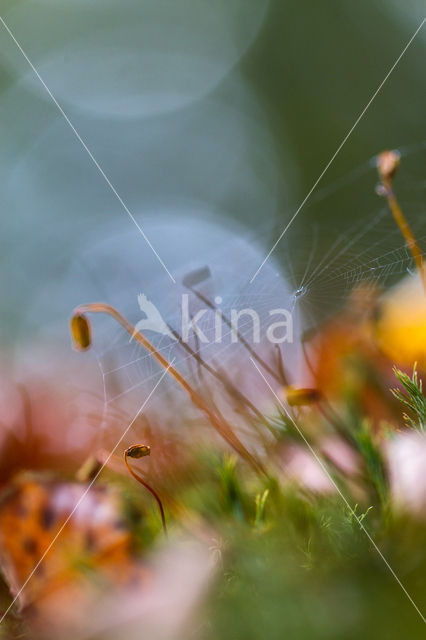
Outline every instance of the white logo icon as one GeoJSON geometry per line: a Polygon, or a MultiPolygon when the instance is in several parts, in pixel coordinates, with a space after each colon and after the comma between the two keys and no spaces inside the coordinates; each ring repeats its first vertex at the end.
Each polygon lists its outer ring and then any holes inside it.
{"type": "Polygon", "coordinates": [[[138,302],[140,309],[147,317],[142,319],[135,325],[135,329],[130,340],[131,341],[139,331],[143,332],[149,330],[169,337],[174,340],[176,339],[163,319],[160,313],[154,304],[147,299],[146,295],[142,293],[138,295],[138,302]]]}

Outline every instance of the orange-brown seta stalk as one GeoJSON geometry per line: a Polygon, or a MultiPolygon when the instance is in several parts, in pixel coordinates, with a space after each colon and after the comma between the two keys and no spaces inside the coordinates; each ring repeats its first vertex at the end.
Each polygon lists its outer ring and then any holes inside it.
{"type": "Polygon", "coordinates": [[[413,257],[421,279],[425,293],[426,295],[426,276],[424,264],[424,257],[410,226],[407,221],[404,215],[393,190],[393,179],[400,162],[400,155],[398,151],[386,150],[377,156],[376,164],[381,182],[382,193],[387,199],[390,208],[397,224],[413,257]]]}
{"type": "Polygon", "coordinates": [[[129,466],[128,458],[138,459],[150,455],[150,446],[138,444],[128,447],[124,452],[124,462],[130,474],[151,493],[157,502],[160,512],[163,530],[166,537],[167,537],[167,529],[164,511],[161,499],[156,491],[138,474],[129,466]]]}
{"type": "Polygon", "coordinates": [[[103,303],[90,303],[81,305],[75,309],[71,321],[71,334],[75,348],[80,351],[88,349],[91,344],[91,335],[90,324],[85,313],[104,313],[113,317],[141,346],[145,348],[188,394],[193,404],[205,414],[211,424],[226,441],[258,472],[266,473],[263,466],[245,447],[226,421],[211,410],[200,394],[196,391],[171,363],[158,352],[148,339],[131,324],[120,312],[110,305],[103,303]]]}

